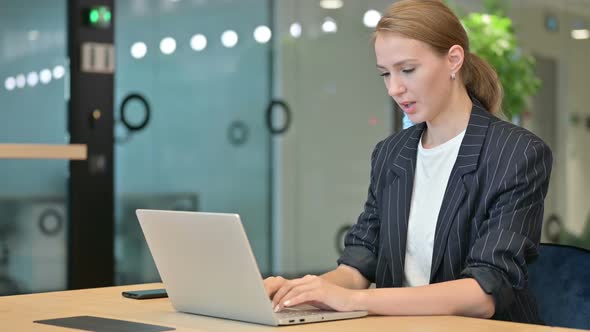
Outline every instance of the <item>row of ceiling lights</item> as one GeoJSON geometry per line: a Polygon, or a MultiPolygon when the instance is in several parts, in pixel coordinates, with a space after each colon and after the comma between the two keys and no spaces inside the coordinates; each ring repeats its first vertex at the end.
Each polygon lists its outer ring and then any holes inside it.
{"type": "MultiPolygon", "coordinates": [[[[66,69],[62,66],[55,66],[53,70],[43,69],[39,72],[31,72],[26,75],[20,74],[6,78],[4,82],[5,89],[9,91],[26,87],[24,86],[34,87],[38,84],[48,84],[52,79],[57,80],[63,78],[66,69]]],[[[269,42],[272,36],[272,31],[266,26],[258,26],[254,31],[253,35],[256,42],[263,44],[269,42]]],[[[224,47],[231,48],[237,45],[239,38],[238,33],[232,30],[227,30],[221,34],[221,42],[224,47]]],[[[191,48],[196,51],[203,51],[207,46],[207,38],[202,34],[196,34],[191,38],[190,43],[191,48]]],[[[161,53],[168,55],[174,53],[176,49],[176,40],[171,37],[161,39],[160,46],[161,53]]],[[[364,14],[363,22],[366,26],[371,28],[375,27],[381,16],[380,13],[374,10],[369,10],[364,14]]],[[[139,59],[144,57],[147,53],[147,45],[142,42],[136,42],[131,47],[131,55],[135,58],[139,59]]],[[[337,22],[333,19],[327,16],[322,23],[322,31],[325,33],[333,33],[337,32],[337,22]]],[[[296,22],[290,25],[289,30],[290,35],[294,38],[299,38],[302,33],[302,28],[300,23],[296,22]]]]}
{"type": "MultiPolygon", "coordinates": [[[[255,28],[253,34],[255,41],[261,44],[268,43],[272,37],[272,30],[268,27],[263,25],[255,28]]],[[[233,30],[226,30],[221,35],[220,39],[223,46],[227,48],[232,48],[238,44],[239,36],[237,32],[233,30]]],[[[206,36],[202,34],[196,34],[190,38],[190,47],[197,52],[202,51],[207,47],[208,41],[206,36]]],[[[369,10],[364,14],[363,21],[364,25],[370,28],[374,28],[377,24],[382,15],[377,10],[369,10]]],[[[177,45],[176,40],[171,37],[165,37],[160,42],[160,50],[164,55],[169,55],[175,52],[177,45]]],[[[133,44],[130,50],[132,57],[139,59],[146,56],[148,49],[146,44],[140,41],[133,44]]],[[[326,17],[322,23],[321,28],[324,33],[336,33],[338,29],[336,21],[330,17],[326,17]]],[[[300,23],[296,22],[289,26],[289,34],[294,38],[299,38],[302,33],[302,27],[300,23]]]]}
{"type": "Polygon", "coordinates": [[[47,84],[54,80],[58,80],[64,77],[65,73],[65,69],[64,66],[58,65],[53,68],[52,70],[48,69],[43,69],[38,72],[31,72],[26,75],[22,74],[7,77],[4,82],[4,86],[7,91],[24,88],[25,86],[34,87],[38,85],[39,83],[43,84],[47,84]]]}

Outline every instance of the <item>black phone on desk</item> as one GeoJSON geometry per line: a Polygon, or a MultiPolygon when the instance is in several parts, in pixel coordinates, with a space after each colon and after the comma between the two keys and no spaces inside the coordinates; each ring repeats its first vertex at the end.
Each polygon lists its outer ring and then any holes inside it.
{"type": "Polygon", "coordinates": [[[144,290],[126,291],[122,292],[122,296],[125,297],[133,299],[146,299],[161,298],[168,297],[167,293],[165,289],[153,289],[149,290],[144,290]]]}

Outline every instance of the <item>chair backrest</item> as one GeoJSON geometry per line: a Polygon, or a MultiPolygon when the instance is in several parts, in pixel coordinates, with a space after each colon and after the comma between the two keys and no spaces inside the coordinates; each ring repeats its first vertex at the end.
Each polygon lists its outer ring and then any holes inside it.
{"type": "Polygon", "coordinates": [[[540,256],[528,266],[529,286],[537,300],[540,315],[547,325],[573,328],[590,329],[590,251],[571,246],[552,244],[540,244],[540,256]]]}

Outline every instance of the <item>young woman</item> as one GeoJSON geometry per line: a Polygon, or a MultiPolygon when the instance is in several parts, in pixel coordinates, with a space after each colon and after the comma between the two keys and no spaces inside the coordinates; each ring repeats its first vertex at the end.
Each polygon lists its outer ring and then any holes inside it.
{"type": "Polygon", "coordinates": [[[372,155],[370,187],[364,211],[345,239],[345,250],[336,269],[320,276],[309,276],[291,281],[278,276],[266,279],[265,284],[276,310],[303,303],[341,311],[362,310],[381,315],[459,315],[533,323],[540,323],[535,301],[527,286],[527,263],[536,256],[540,238],[544,205],[552,164],[552,153],[542,140],[528,131],[497,118],[494,114],[501,110],[502,90],[496,74],[486,62],[470,52],[467,35],[457,17],[440,0],[403,0],[391,5],[376,27],[374,42],[377,66],[389,94],[415,125],[391,136],[377,144],[372,155]],[[373,281],[376,289],[367,289],[373,281]]]}

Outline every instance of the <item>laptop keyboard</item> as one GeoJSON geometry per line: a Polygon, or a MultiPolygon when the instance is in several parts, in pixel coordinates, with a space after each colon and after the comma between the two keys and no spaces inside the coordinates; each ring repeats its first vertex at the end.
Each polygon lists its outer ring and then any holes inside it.
{"type": "Polygon", "coordinates": [[[276,315],[282,318],[287,318],[303,316],[312,315],[322,313],[322,311],[317,309],[313,310],[314,309],[308,310],[287,309],[283,309],[283,310],[277,313],[275,313],[276,315]]]}

